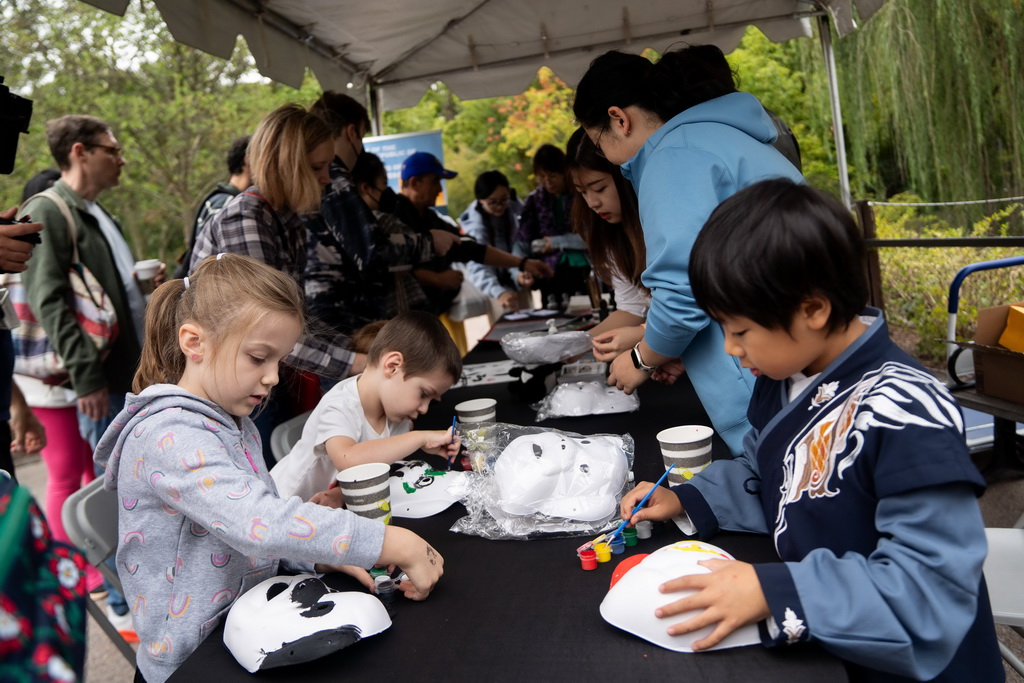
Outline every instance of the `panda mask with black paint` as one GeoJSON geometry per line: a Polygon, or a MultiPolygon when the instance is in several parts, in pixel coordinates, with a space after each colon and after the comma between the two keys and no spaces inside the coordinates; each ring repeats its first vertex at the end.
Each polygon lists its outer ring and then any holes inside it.
{"type": "Polygon", "coordinates": [[[334,591],[315,576],[306,574],[294,576],[279,576],[262,582],[240,596],[229,610],[224,628],[224,644],[240,664],[250,672],[310,661],[344,648],[362,639],[379,633],[390,627],[391,620],[383,604],[374,596],[366,593],[334,591]]]}

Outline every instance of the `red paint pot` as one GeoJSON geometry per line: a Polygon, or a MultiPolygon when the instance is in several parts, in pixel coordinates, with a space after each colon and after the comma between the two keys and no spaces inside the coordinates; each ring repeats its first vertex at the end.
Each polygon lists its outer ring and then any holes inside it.
{"type": "Polygon", "coordinates": [[[597,554],[595,550],[590,549],[588,550],[579,551],[578,555],[581,561],[582,569],[588,571],[597,569],[597,554]]]}

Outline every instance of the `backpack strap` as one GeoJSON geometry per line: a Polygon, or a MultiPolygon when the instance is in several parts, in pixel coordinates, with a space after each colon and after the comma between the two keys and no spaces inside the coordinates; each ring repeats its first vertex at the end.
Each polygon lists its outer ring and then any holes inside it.
{"type": "Polygon", "coordinates": [[[77,224],[66,201],[55,191],[51,189],[47,189],[32,196],[21,205],[22,210],[29,202],[38,197],[43,197],[50,200],[58,209],[67,223],[67,229],[72,250],[72,263],[77,265],[80,261],[77,243],[77,224]]]}

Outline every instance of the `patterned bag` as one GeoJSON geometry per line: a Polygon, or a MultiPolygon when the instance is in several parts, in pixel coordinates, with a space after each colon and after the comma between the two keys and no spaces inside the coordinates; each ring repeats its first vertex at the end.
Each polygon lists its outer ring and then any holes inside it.
{"type": "MultiPolygon", "coordinates": [[[[72,252],[72,263],[67,275],[71,289],[69,304],[75,313],[76,320],[92,341],[104,359],[118,333],[117,317],[111,301],[94,275],[80,261],[77,244],[76,223],[66,202],[55,191],[47,190],[36,195],[48,198],[57,206],[66,221],[72,252]]],[[[0,285],[7,289],[19,321],[18,327],[11,330],[15,353],[15,373],[35,378],[52,385],[62,384],[69,379],[63,361],[55,350],[42,326],[29,306],[27,294],[19,273],[0,276],[0,285]]]]}
{"type": "Polygon", "coordinates": [[[5,475],[0,475],[0,626],[0,681],[81,681],[85,662],[86,594],[86,560],[78,550],[53,539],[43,515],[27,490],[17,486],[5,475]]]}

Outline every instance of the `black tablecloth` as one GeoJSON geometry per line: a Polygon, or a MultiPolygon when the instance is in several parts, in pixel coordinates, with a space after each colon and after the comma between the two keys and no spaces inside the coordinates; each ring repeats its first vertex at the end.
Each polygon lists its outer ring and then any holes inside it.
{"type": "MultiPolygon", "coordinates": [[[[424,536],[445,558],[445,575],[427,601],[415,604],[400,597],[391,629],[315,662],[259,673],[259,679],[287,681],[512,681],[649,680],[795,682],[848,680],[841,662],[813,645],[782,651],[769,650],[759,645],[698,654],[682,654],[665,650],[607,624],[597,611],[617,562],[634,554],[651,552],[683,537],[672,524],[655,524],[654,536],[588,573],[582,570],[574,551],[586,538],[564,538],[527,541],[490,541],[447,531],[465,511],[460,504],[429,519],[393,521],[424,536]]],[[[669,425],[710,424],[691,387],[684,381],[671,388],[649,382],[640,389],[641,411],[632,414],[549,420],[542,425],[586,434],[631,432],[636,441],[636,478],[652,480],[663,472],[655,434],[669,425]]],[[[525,404],[512,397],[505,384],[452,390],[417,423],[418,428],[444,428],[450,425],[454,404],[472,397],[498,397],[498,421],[532,425],[535,413],[525,404]]],[[[245,680],[249,678],[223,645],[219,627],[173,676],[172,681],[245,680]]],[[[767,537],[723,533],[713,542],[746,562],[766,562],[778,559],[767,537]]],[[[466,362],[493,361],[500,352],[494,344],[473,351],[466,362]]],[[[332,575],[328,582],[338,589],[358,589],[353,579],[332,575]]],[[[715,441],[716,458],[726,453],[723,443],[715,441]]]]}

